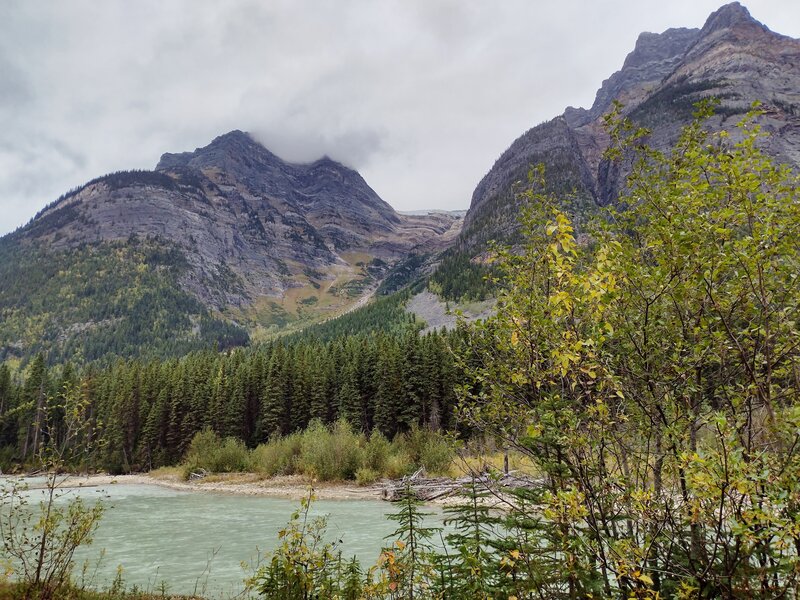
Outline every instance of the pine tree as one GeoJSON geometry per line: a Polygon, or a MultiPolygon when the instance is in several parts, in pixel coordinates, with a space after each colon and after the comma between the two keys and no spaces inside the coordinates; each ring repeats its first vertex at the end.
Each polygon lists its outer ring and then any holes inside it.
{"type": "Polygon", "coordinates": [[[16,446],[17,442],[17,420],[14,418],[17,401],[15,396],[15,387],[12,382],[11,377],[11,372],[7,365],[3,364],[0,367],[0,447],[16,446]]]}
{"type": "Polygon", "coordinates": [[[338,411],[339,417],[345,419],[356,429],[363,428],[365,420],[365,412],[362,405],[362,401],[357,384],[357,377],[354,364],[350,364],[346,366],[345,371],[340,379],[342,383],[338,393],[338,411]]]}
{"type": "Polygon", "coordinates": [[[310,368],[309,385],[309,420],[318,419],[323,422],[328,422],[329,416],[332,411],[329,406],[330,402],[328,394],[329,385],[327,376],[328,372],[328,356],[326,352],[321,352],[314,359],[310,368]]]}
{"type": "Polygon", "coordinates": [[[445,508],[445,527],[450,526],[453,530],[446,535],[447,544],[455,552],[439,556],[438,570],[442,573],[439,593],[443,597],[485,598],[504,597],[503,591],[500,587],[500,575],[499,558],[492,548],[493,541],[500,538],[501,534],[497,527],[498,517],[493,514],[486,500],[490,498],[489,493],[480,489],[474,478],[459,503],[445,508]]]}
{"type": "Polygon", "coordinates": [[[427,396],[422,361],[420,355],[420,337],[415,333],[405,335],[401,345],[402,400],[398,406],[397,417],[398,421],[403,429],[410,429],[416,422],[427,423],[429,415],[429,407],[426,401],[427,396]]]}
{"type": "Polygon", "coordinates": [[[363,340],[359,350],[359,355],[355,364],[357,385],[360,392],[363,411],[361,429],[366,433],[372,432],[375,408],[375,399],[378,385],[377,380],[377,349],[374,335],[363,340]]]}
{"type": "Polygon", "coordinates": [[[394,346],[390,341],[384,339],[376,368],[378,383],[375,399],[374,426],[385,436],[390,439],[398,432],[397,412],[398,406],[403,400],[403,388],[400,376],[400,369],[394,346]]]}
{"type": "Polygon", "coordinates": [[[312,379],[310,375],[310,360],[308,347],[303,344],[298,344],[294,349],[292,362],[293,368],[293,384],[291,388],[291,416],[290,431],[299,431],[306,428],[310,420],[310,412],[312,379]]]}
{"type": "Polygon", "coordinates": [[[261,406],[261,402],[266,384],[267,376],[265,357],[263,352],[258,351],[245,363],[246,373],[246,386],[244,394],[244,425],[243,439],[248,446],[255,446],[257,442],[256,433],[261,406]]]}
{"type": "Polygon", "coordinates": [[[288,375],[286,371],[286,353],[283,345],[279,344],[274,347],[269,363],[267,378],[262,400],[259,422],[259,441],[267,441],[272,435],[288,433],[290,419],[287,410],[288,375]]]}
{"type": "Polygon", "coordinates": [[[42,429],[44,425],[47,397],[49,385],[43,354],[39,353],[34,359],[30,365],[20,399],[18,413],[18,424],[19,446],[23,462],[37,453],[42,442],[42,429]]]}
{"type": "Polygon", "coordinates": [[[410,600],[428,598],[430,584],[434,577],[435,555],[431,540],[441,529],[424,526],[424,521],[431,513],[422,512],[423,503],[417,499],[408,486],[398,502],[400,509],[395,513],[389,514],[386,518],[398,522],[398,528],[386,538],[394,541],[393,547],[384,550],[384,555],[391,552],[391,562],[390,578],[402,595],[398,596],[410,600]]]}

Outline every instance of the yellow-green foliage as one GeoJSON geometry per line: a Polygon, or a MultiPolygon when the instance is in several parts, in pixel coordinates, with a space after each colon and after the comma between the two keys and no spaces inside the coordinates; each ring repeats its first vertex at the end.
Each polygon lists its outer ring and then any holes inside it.
{"type": "Polygon", "coordinates": [[[390,455],[386,463],[385,469],[385,473],[388,478],[397,479],[413,473],[416,469],[411,457],[402,449],[396,449],[396,451],[390,455]]]}
{"type": "Polygon", "coordinates": [[[324,481],[353,479],[356,472],[363,462],[363,448],[365,441],[363,434],[355,434],[347,421],[339,420],[330,431],[318,421],[312,422],[303,434],[300,462],[302,471],[306,474],[324,481]]]}
{"type": "Polygon", "coordinates": [[[367,467],[372,470],[380,473],[384,472],[388,461],[392,452],[392,445],[383,434],[378,431],[374,431],[371,435],[365,447],[365,453],[364,460],[367,467]]]}
{"type": "Polygon", "coordinates": [[[374,431],[370,437],[354,431],[348,421],[340,420],[328,428],[316,419],[305,431],[282,437],[275,435],[267,442],[250,451],[239,441],[233,438],[222,439],[210,429],[203,430],[194,436],[183,462],[183,473],[185,477],[200,469],[216,473],[249,471],[268,476],[299,474],[322,481],[356,480],[370,483],[382,477],[397,478],[407,475],[424,466],[428,473],[447,473],[454,457],[451,443],[442,434],[414,427],[407,435],[399,435],[390,443],[380,432],[374,431]]]}
{"type": "MultiPolygon", "coordinates": [[[[527,454],[543,476],[539,497],[521,496],[508,505],[506,522],[526,527],[526,539],[510,557],[515,580],[532,582],[506,593],[519,597],[569,597],[668,598],[794,598],[800,582],[800,504],[800,404],[798,321],[800,314],[798,231],[800,224],[800,180],[786,168],[777,167],[759,151],[760,133],[753,113],[732,134],[705,132],[699,120],[684,129],[672,154],[641,148],[643,132],[627,121],[611,121],[612,159],[625,159],[634,165],[620,211],[611,209],[592,232],[592,244],[582,244],[555,198],[531,191],[523,222],[526,239],[518,248],[496,248],[495,263],[502,285],[495,314],[469,332],[474,355],[464,357],[470,378],[461,389],[463,415],[472,427],[495,434],[527,454]]],[[[709,117],[709,105],[699,106],[698,117],[709,117]]],[[[533,186],[544,188],[534,172],[533,186]]]]}
{"type": "Polygon", "coordinates": [[[251,451],[249,464],[251,471],[269,476],[282,475],[291,475],[296,473],[298,468],[298,460],[302,447],[302,434],[292,434],[285,437],[273,436],[268,443],[260,445],[251,451]]]}
{"type": "Polygon", "coordinates": [[[366,467],[360,467],[356,472],[355,477],[356,483],[360,486],[365,486],[370,485],[374,483],[380,478],[380,474],[376,471],[370,468],[366,467]]]}
{"type": "Polygon", "coordinates": [[[424,468],[429,473],[446,473],[453,460],[454,455],[452,443],[441,435],[430,430],[414,426],[408,433],[398,435],[395,440],[394,445],[404,451],[409,458],[410,463],[424,468]]]}
{"type": "Polygon", "coordinates": [[[225,473],[246,471],[250,463],[248,450],[240,440],[233,438],[227,438],[221,439],[216,433],[208,428],[196,434],[192,440],[184,462],[184,474],[187,478],[191,472],[202,470],[218,473],[225,473]]]}

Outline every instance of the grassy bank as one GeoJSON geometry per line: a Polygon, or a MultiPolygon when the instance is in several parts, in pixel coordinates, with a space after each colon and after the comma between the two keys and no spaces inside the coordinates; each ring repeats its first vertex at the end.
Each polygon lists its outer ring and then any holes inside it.
{"type": "MultiPolygon", "coordinates": [[[[111,589],[103,591],[95,591],[73,587],[68,588],[61,588],[56,592],[58,600],[201,600],[202,596],[185,596],[157,593],[111,589]]],[[[40,597],[32,590],[20,583],[2,582],[0,586],[0,600],[36,600],[40,597]]]]}

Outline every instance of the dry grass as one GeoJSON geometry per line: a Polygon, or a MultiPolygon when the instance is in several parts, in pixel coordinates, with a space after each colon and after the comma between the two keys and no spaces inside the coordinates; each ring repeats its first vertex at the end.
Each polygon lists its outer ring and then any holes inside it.
{"type": "MultiPolygon", "coordinates": [[[[185,600],[204,600],[201,596],[164,595],[160,594],[123,591],[115,592],[86,590],[77,588],[58,590],[57,595],[58,600],[185,600]]],[[[37,597],[32,592],[25,589],[19,584],[8,582],[0,582],[0,600],[24,600],[37,597]]]]}
{"type": "Polygon", "coordinates": [[[179,466],[165,466],[150,471],[149,474],[152,478],[163,481],[184,481],[183,472],[183,468],[179,466]]]}
{"type": "MultiPolygon", "coordinates": [[[[451,470],[450,475],[454,477],[460,477],[489,470],[502,472],[504,465],[504,453],[500,451],[480,454],[466,454],[456,458],[451,466],[451,470]]],[[[509,452],[509,470],[514,471],[519,471],[531,475],[536,473],[537,469],[530,458],[518,452],[509,452]]]]}
{"type": "Polygon", "coordinates": [[[267,479],[264,475],[257,473],[241,472],[243,473],[215,473],[205,476],[201,481],[205,483],[222,483],[234,485],[258,483],[267,479]]]}

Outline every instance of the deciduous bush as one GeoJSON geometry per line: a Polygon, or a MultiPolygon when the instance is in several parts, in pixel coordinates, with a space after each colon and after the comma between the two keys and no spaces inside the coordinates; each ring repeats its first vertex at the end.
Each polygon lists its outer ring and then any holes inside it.
{"type": "Polygon", "coordinates": [[[282,475],[291,475],[297,473],[299,460],[302,449],[302,436],[298,434],[292,434],[286,437],[274,436],[266,443],[258,446],[252,450],[250,457],[250,467],[254,472],[269,476],[282,475]]]}
{"type": "Polygon", "coordinates": [[[384,472],[392,451],[392,445],[380,431],[375,430],[371,434],[365,448],[364,456],[365,466],[379,473],[384,472]]]}
{"type": "MultiPolygon", "coordinates": [[[[507,522],[515,554],[508,564],[516,582],[506,592],[524,598],[534,589],[543,597],[710,598],[794,598],[800,583],[800,503],[800,390],[797,324],[800,319],[800,251],[800,183],[788,169],[778,167],[759,151],[760,132],[753,113],[732,134],[707,132],[700,119],[684,129],[672,153],[641,146],[642,132],[625,120],[613,123],[611,159],[623,158],[634,166],[618,211],[612,209],[592,232],[592,244],[580,244],[557,199],[530,191],[522,246],[497,250],[495,263],[503,286],[494,315],[469,333],[473,354],[471,377],[462,388],[462,413],[473,427],[493,433],[530,458],[544,475],[542,490],[513,499],[507,522]]],[[[697,116],[709,117],[709,105],[702,105],[697,116]]]]}
{"type": "Polygon", "coordinates": [[[447,472],[455,456],[452,443],[440,434],[429,429],[414,425],[409,432],[397,436],[394,445],[398,450],[404,452],[409,458],[409,462],[418,468],[423,466],[427,472],[433,474],[443,474],[447,472]]]}
{"type": "Polygon", "coordinates": [[[376,482],[380,477],[380,473],[368,467],[361,467],[356,471],[355,478],[356,483],[360,486],[365,486],[370,485],[376,482]]]}
{"type": "Polygon", "coordinates": [[[301,468],[304,473],[323,481],[344,480],[353,479],[357,470],[363,463],[363,455],[364,436],[353,432],[352,428],[347,421],[341,420],[335,423],[331,430],[318,421],[312,423],[302,434],[302,447],[300,461],[301,468]]]}
{"type": "Polygon", "coordinates": [[[195,434],[191,442],[184,461],[184,473],[187,478],[192,472],[203,470],[216,473],[226,473],[246,471],[250,464],[250,458],[248,450],[242,442],[234,438],[220,438],[216,433],[209,429],[205,429],[195,434]]]}
{"type": "Polygon", "coordinates": [[[200,470],[217,473],[249,471],[268,476],[301,474],[321,481],[354,480],[370,483],[382,477],[399,478],[409,475],[421,467],[431,474],[447,473],[454,455],[451,443],[444,435],[426,429],[414,428],[406,435],[398,435],[391,443],[377,429],[369,437],[355,431],[347,421],[341,420],[328,427],[315,419],[305,431],[283,436],[275,435],[267,442],[249,451],[241,441],[231,438],[222,438],[209,428],[198,432],[192,440],[182,463],[184,477],[200,470]]]}

